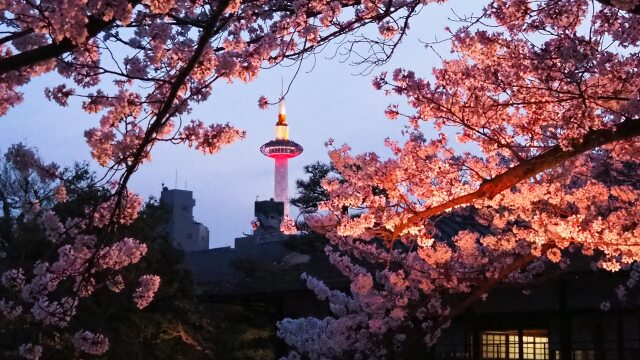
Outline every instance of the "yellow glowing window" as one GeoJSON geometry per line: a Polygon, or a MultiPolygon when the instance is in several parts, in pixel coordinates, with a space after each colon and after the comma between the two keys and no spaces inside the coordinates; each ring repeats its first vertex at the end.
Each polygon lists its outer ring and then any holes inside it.
{"type": "Polygon", "coordinates": [[[520,347],[522,345],[523,359],[528,360],[549,360],[548,336],[546,331],[542,330],[524,330],[521,338],[516,330],[510,331],[491,331],[483,332],[481,336],[482,346],[482,358],[486,360],[503,360],[520,359],[520,347]]]}

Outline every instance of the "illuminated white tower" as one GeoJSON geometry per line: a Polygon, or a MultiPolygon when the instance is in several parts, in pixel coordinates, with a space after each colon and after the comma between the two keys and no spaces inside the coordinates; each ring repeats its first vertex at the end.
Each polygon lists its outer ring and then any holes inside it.
{"type": "Polygon", "coordinates": [[[289,215],[288,181],[288,160],[301,154],[303,150],[302,146],[293,141],[289,140],[288,127],[286,120],[286,116],[284,98],[279,104],[279,109],[278,120],[276,124],[276,132],[275,140],[270,141],[261,146],[260,150],[264,155],[274,159],[275,163],[274,196],[275,201],[284,202],[284,213],[287,218],[289,215]]]}

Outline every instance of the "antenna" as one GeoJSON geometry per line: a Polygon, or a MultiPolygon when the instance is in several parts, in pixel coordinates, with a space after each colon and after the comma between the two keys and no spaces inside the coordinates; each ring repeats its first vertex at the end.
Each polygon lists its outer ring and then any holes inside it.
{"type": "Polygon", "coordinates": [[[175,173],[175,181],[174,188],[177,189],[178,177],[178,171],[176,168],[175,173]]]}
{"type": "Polygon", "coordinates": [[[281,102],[284,97],[284,78],[285,77],[281,76],[281,100],[280,98],[281,102]]]}

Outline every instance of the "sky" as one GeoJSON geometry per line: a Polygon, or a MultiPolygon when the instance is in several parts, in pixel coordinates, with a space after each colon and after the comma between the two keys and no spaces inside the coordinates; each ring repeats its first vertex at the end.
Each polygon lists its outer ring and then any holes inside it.
{"type": "MultiPolygon", "coordinates": [[[[247,131],[246,138],[227,147],[217,154],[206,155],[182,145],[159,144],[152,153],[152,161],[144,164],[130,181],[130,189],[146,198],[159,196],[163,185],[193,191],[196,202],[194,218],[210,229],[210,247],[233,246],[234,238],[250,233],[254,201],[273,198],[274,163],[259,152],[259,147],[274,137],[274,125],[277,118],[277,105],[261,111],[256,102],[262,94],[273,100],[280,94],[282,79],[286,84],[294,75],[295,67],[278,67],[262,71],[257,80],[249,84],[219,82],[214,87],[213,95],[204,103],[195,105],[192,117],[207,123],[230,123],[247,131]]],[[[424,49],[421,41],[445,37],[446,18],[453,15],[452,8],[459,14],[470,14],[469,1],[457,0],[446,4],[426,7],[414,20],[407,37],[389,63],[376,69],[369,75],[356,75],[363,69],[329,58],[331,52],[327,51],[304,63],[286,98],[287,116],[291,139],[304,146],[304,153],[289,161],[289,196],[295,196],[295,180],[304,177],[303,166],[317,161],[328,162],[327,150],[324,146],[326,139],[333,138],[336,144],[348,143],[356,153],[371,151],[387,154],[383,142],[386,137],[401,139],[402,121],[390,121],[382,113],[390,103],[403,103],[403,99],[386,96],[371,86],[372,77],[385,70],[390,72],[399,67],[411,68],[420,76],[429,77],[432,68],[441,62],[433,52],[424,49]]],[[[75,161],[89,161],[93,169],[100,172],[100,167],[92,159],[82,133],[97,124],[98,116],[89,116],[80,110],[77,101],[64,108],[45,99],[44,87],[59,85],[61,78],[55,74],[47,74],[33,80],[22,88],[25,101],[0,119],[0,152],[18,141],[36,147],[42,159],[69,166],[75,161]]]]}

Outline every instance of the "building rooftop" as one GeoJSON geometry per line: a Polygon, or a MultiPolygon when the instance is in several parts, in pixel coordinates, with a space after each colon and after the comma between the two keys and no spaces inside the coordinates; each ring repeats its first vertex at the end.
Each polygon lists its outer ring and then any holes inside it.
{"type": "MultiPolygon", "coordinates": [[[[349,285],[348,279],[341,274],[329,261],[323,249],[327,242],[319,236],[310,239],[303,237],[285,236],[282,241],[251,243],[234,248],[228,247],[186,253],[186,265],[193,273],[197,287],[204,293],[215,296],[244,296],[248,295],[263,296],[279,292],[291,292],[308,290],[300,276],[305,273],[323,280],[331,288],[347,289],[349,285]]],[[[436,221],[437,237],[440,241],[451,242],[453,237],[461,230],[471,230],[481,233],[488,233],[488,228],[480,224],[470,214],[456,213],[442,217],[436,221]]]]}

